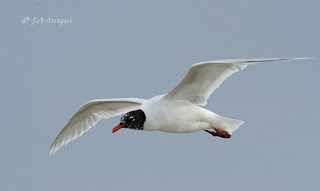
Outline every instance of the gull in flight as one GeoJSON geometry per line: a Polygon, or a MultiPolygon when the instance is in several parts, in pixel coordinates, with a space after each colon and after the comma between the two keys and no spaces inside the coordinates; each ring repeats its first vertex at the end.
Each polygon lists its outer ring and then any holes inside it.
{"type": "Polygon", "coordinates": [[[222,60],[203,62],[192,65],[188,72],[181,82],[168,93],[163,95],[159,95],[147,100],[143,99],[133,98],[101,99],[90,101],[82,106],[70,119],[57,137],[50,148],[49,155],[53,154],[64,145],[80,136],[91,128],[103,118],[105,119],[122,114],[119,124],[113,128],[112,133],[124,128],[128,129],[150,131],[161,131],[171,133],[189,133],[203,130],[214,136],[224,138],[230,138],[232,133],[242,125],[245,121],[222,117],[202,107],[207,104],[207,100],[213,91],[219,87],[223,81],[234,73],[242,70],[249,65],[256,63],[278,61],[286,61],[298,59],[308,59],[306,58],[269,58],[265,59],[244,59],[222,60]]]}

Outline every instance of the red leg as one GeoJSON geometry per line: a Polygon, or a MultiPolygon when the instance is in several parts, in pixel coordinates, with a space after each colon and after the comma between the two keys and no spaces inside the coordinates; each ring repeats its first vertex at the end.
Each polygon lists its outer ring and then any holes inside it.
{"type": "Polygon", "coordinates": [[[218,129],[214,127],[213,126],[214,131],[204,130],[205,131],[209,133],[213,136],[217,136],[223,138],[230,138],[231,136],[228,132],[220,129],[218,129]]]}

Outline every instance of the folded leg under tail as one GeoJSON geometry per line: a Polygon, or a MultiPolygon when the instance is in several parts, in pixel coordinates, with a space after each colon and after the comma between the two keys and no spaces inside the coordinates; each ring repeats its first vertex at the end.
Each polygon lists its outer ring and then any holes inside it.
{"type": "Polygon", "coordinates": [[[223,117],[217,115],[215,117],[217,121],[217,125],[213,126],[212,127],[213,131],[205,130],[203,130],[209,133],[213,136],[215,136],[223,138],[230,138],[232,133],[233,132],[239,128],[244,122],[244,121],[223,117]]]}

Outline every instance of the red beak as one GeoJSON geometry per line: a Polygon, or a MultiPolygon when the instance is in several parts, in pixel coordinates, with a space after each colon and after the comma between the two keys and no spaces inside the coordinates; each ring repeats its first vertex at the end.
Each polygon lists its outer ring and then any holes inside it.
{"type": "Polygon", "coordinates": [[[126,127],[125,126],[125,124],[123,125],[119,126],[121,125],[117,125],[117,126],[113,128],[112,133],[114,133],[122,128],[126,127]]]}

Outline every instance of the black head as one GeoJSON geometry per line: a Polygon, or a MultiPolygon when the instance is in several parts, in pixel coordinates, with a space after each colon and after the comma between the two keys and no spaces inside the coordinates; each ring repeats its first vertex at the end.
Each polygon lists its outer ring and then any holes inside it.
{"type": "Polygon", "coordinates": [[[140,109],[138,110],[131,111],[127,113],[120,119],[120,123],[113,129],[112,133],[116,132],[117,131],[122,128],[125,128],[137,130],[143,130],[143,126],[146,119],[144,112],[140,109]]]}

